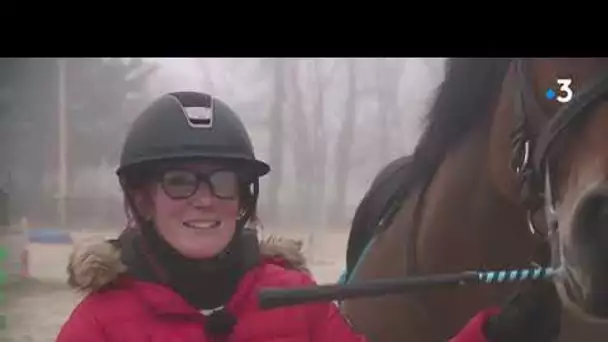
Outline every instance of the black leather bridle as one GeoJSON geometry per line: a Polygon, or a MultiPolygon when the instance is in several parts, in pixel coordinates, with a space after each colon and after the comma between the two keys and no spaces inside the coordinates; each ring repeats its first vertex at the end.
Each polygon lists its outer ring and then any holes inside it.
{"type": "Polygon", "coordinates": [[[550,157],[552,149],[559,138],[563,138],[563,133],[577,122],[587,119],[593,108],[601,101],[608,99],[608,70],[602,72],[592,81],[580,87],[572,87],[573,95],[569,102],[560,104],[559,110],[554,115],[547,115],[539,104],[529,81],[529,60],[523,59],[514,59],[516,82],[515,109],[514,113],[516,121],[511,135],[512,141],[512,152],[511,167],[520,181],[522,201],[526,209],[528,225],[533,234],[543,235],[537,228],[532,218],[535,213],[543,207],[548,230],[548,237],[557,239],[557,222],[554,199],[554,188],[551,180],[553,161],[550,157]],[[528,125],[529,119],[533,116],[548,119],[537,134],[532,133],[528,125]]]}

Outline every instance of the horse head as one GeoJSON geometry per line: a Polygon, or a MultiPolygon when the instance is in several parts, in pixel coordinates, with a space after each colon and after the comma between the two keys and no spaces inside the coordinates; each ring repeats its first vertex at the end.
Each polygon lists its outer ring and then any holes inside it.
{"type": "Polygon", "coordinates": [[[489,144],[493,179],[506,197],[524,204],[530,231],[545,238],[550,247],[552,267],[559,268],[560,273],[554,280],[561,298],[566,307],[586,318],[594,320],[608,320],[608,103],[604,101],[608,95],[608,59],[591,58],[517,59],[511,61],[491,125],[492,133],[489,144]],[[534,219],[542,216],[542,224],[534,219]]]}

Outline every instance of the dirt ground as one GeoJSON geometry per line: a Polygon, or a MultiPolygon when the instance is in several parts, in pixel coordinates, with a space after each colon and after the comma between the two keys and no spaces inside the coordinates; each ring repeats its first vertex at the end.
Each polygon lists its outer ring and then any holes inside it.
{"type": "MultiPolygon", "coordinates": [[[[29,270],[31,279],[16,286],[6,287],[4,293],[5,301],[1,308],[6,317],[6,328],[0,331],[0,342],[53,342],[60,328],[74,306],[78,303],[80,296],[70,291],[65,285],[65,267],[72,245],[54,245],[33,244],[29,245],[29,270]]],[[[347,237],[347,231],[324,230],[319,228],[313,233],[291,231],[280,235],[300,238],[305,241],[305,251],[311,268],[319,283],[335,282],[343,269],[347,237]]],[[[74,234],[74,240],[113,236],[115,232],[99,232],[92,234],[74,234]]]]}

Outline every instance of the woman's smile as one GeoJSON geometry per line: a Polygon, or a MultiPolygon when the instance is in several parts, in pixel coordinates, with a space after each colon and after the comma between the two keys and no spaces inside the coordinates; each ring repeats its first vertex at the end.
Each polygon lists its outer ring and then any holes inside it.
{"type": "Polygon", "coordinates": [[[183,226],[189,229],[198,230],[209,230],[213,229],[220,228],[222,222],[219,220],[210,220],[208,219],[202,220],[198,219],[200,220],[190,220],[183,222],[183,226]]]}

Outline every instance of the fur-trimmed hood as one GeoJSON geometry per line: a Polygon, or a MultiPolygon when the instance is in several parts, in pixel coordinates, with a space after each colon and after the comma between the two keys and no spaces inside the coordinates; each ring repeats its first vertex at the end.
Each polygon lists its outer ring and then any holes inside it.
{"type": "MultiPolygon", "coordinates": [[[[121,261],[121,252],[119,248],[106,240],[76,243],[70,256],[67,268],[68,276],[68,285],[77,291],[86,293],[98,290],[116,279],[120,274],[125,272],[127,268],[121,261]]],[[[263,258],[286,268],[299,270],[310,274],[302,249],[304,243],[300,240],[277,236],[270,236],[260,242],[260,251],[263,258]]]]}

